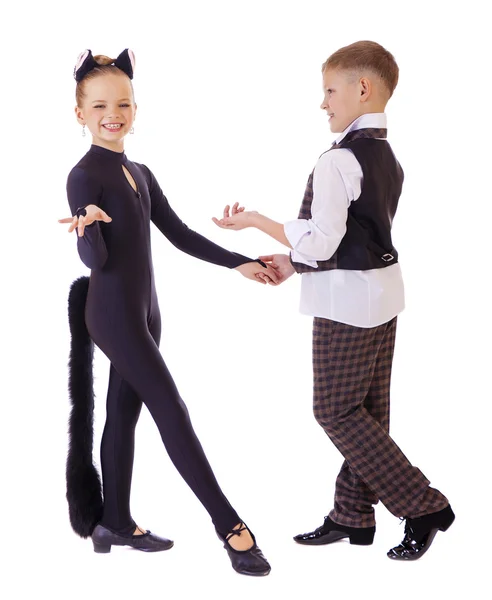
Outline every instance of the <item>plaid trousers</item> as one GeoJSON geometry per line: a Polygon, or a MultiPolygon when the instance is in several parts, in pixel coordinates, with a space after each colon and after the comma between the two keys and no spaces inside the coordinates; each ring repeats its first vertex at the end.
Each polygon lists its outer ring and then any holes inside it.
{"type": "Polygon", "coordinates": [[[359,328],[315,316],[313,326],[314,416],[345,459],[336,482],[334,509],[328,514],[332,520],[340,524],[353,527],[369,527],[375,525],[374,506],[380,500],[391,513],[398,517],[417,517],[444,509],[448,504],[447,498],[437,490],[429,486],[429,481],[418,468],[412,465],[389,435],[390,399],[390,383],[397,322],[396,317],[384,324],[373,328],[359,328]]]}

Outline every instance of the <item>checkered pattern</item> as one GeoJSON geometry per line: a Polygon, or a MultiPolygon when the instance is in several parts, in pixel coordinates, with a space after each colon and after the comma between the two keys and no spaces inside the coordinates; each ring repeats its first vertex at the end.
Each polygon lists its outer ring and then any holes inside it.
{"type": "Polygon", "coordinates": [[[334,522],[353,527],[369,527],[375,524],[373,505],[380,500],[393,515],[400,517],[416,517],[443,509],[449,502],[439,491],[429,487],[429,481],[418,468],[412,465],[389,435],[390,380],[397,321],[396,317],[387,323],[374,328],[360,328],[321,318],[314,318],[313,331],[314,410],[315,418],[345,458],[336,482],[335,505],[329,516],[334,522]]]}
{"type": "Polygon", "coordinates": [[[387,128],[364,128],[362,129],[354,130],[348,133],[342,140],[339,144],[333,143],[331,149],[342,147],[346,143],[350,142],[357,139],[366,138],[380,138],[387,139],[387,128]]]}

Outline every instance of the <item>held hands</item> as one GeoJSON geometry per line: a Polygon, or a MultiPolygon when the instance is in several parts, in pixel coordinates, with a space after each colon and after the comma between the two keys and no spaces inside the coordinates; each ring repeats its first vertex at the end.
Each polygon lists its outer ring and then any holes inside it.
{"type": "Polygon", "coordinates": [[[229,204],[226,206],[223,212],[223,218],[220,220],[214,217],[212,219],[215,224],[220,227],[225,229],[240,230],[253,226],[253,220],[255,215],[259,215],[257,211],[245,211],[244,207],[239,207],[239,203],[237,201],[232,207],[231,213],[229,204]]]}
{"type": "Polygon", "coordinates": [[[281,254],[275,254],[273,255],[261,256],[258,258],[274,269],[278,277],[277,285],[284,282],[288,278],[295,273],[295,270],[292,264],[291,264],[289,255],[281,254]]]}
{"type": "Polygon", "coordinates": [[[85,207],[86,215],[76,216],[58,220],[59,223],[71,223],[68,232],[71,233],[77,227],[79,237],[83,237],[85,227],[90,225],[95,221],[101,221],[108,223],[112,221],[112,218],[107,215],[102,209],[95,205],[91,204],[85,207]]]}
{"type": "Polygon", "coordinates": [[[273,266],[267,265],[267,269],[255,261],[242,264],[234,269],[238,271],[245,277],[263,284],[277,285],[280,281],[281,277],[278,271],[273,266]]]}

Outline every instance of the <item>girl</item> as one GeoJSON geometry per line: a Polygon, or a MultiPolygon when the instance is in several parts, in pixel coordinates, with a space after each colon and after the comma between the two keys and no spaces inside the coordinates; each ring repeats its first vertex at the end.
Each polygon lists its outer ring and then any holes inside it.
{"type": "Polygon", "coordinates": [[[70,223],[69,232],[78,231],[77,245],[80,258],[91,271],[85,307],[85,323],[89,336],[111,361],[106,420],[101,446],[101,463],[104,497],[101,520],[91,533],[95,552],[109,552],[112,545],[126,545],[146,551],[166,550],[174,543],[139,528],[131,517],[129,503],[134,450],[134,432],[143,401],[156,423],[164,444],[175,466],[209,513],[236,571],[250,575],[268,575],[271,567],[258,548],[255,539],[223,494],[191,424],[189,414],[159,351],[161,323],[155,286],[150,245],[150,220],[177,248],[200,259],[239,271],[243,276],[261,283],[278,282],[277,271],[263,263],[226,250],[188,228],[173,211],[150,169],[143,164],[130,161],[124,153],[124,138],[128,132],[132,133],[136,109],[132,82],[135,61],[133,51],[126,49],[114,60],[85,50],[79,57],[73,74],[77,82],[75,110],[78,122],[92,134],[92,146],[69,174],[67,182],[68,201],[73,215],[58,222],[70,223]]]}

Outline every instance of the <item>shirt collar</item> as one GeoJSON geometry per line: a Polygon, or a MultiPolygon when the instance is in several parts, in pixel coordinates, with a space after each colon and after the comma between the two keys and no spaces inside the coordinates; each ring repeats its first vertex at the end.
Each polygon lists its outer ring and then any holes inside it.
{"type": "Polygon", "coordinates": [[[367,128],[387,128],[387,117],[385,113],[367,113],[362,115],[349,124],[347,128],[341,133],[334,143],[336,144],[340,143],[347,134],[351,131],[367,128]]]}
{"type": "Polygon", "coordinates": [[[123,152],[119,152],[108,149],[98,145],[92,144],[89,150],[90,153],[100,155],[98,156],[104,157],[117,163],[125,163],[127,160],[126,154],[123,152]]]}

